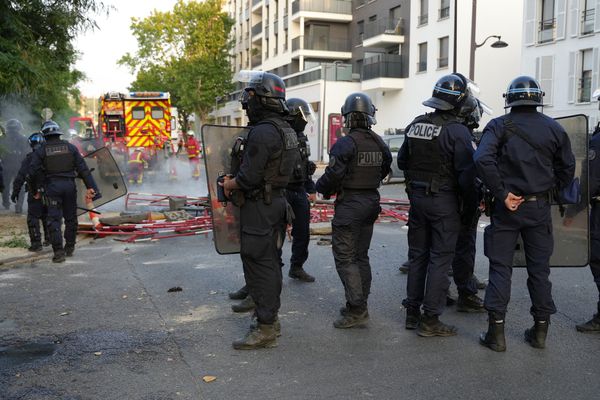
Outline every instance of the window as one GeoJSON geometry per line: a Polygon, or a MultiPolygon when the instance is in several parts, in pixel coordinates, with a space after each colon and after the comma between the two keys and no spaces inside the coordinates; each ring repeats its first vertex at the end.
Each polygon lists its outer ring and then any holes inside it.
{"type": "Polygon", "coordinates": [[[310,31],[313,47],[310,49],[317,50],[325,50],[325,51],[329,50],[330,44],[330,39],[329,41],[330,33],[330,25],[325,25],[313,24],[310,31]]]}
{"type": "Polygon", "coordinates": [[[541,19],[539,27],[539,35],[538,42],[543,43],[548,42],[554,40],[555,17],[554,12],[554,0],[541,0],[541,19]]]}
{"type": "Polygon", "coordinates": [[[284,33],[283,50],[284,52],[288,50],[288,30],[286,29],[285,28],[284,33]]]}
{"type": "Polygon", "coordinates": [[[401,19],[401,6],[397,6],[389,10],[389,17],[392,21],[396,21],[401,19]]]}
{"type": "Polygon", "coordinates": [[[448,66],[449,41],[449,37],[444,37],[439,39],[439,49],[438,68],[447,68],[448,66]]]}
{"type": "Polygon", "coordinates": [[[418,46],[419,56],[417,66],[417,72],[423,72],[427,70],[427,42],[423,42],[425,43],[420,43],[418,46]]]}
{"type": "Polygon", "coordinates": [[[588,49],[580,51],[581,57],[581,68],[579,76],[579,82],[580,80],[578,95],[578,102],[591,102],[592,81],[592,77],[593,53],[592,49],[588,49]]]}
{"type": "Polygon", "coordinates": [[[357,22],[358,40],[360,42],[364,41],[363,40],[364,28],[364,20],[362,20],[357,22]]]}
{"type": "Polygon", "coordinates": [[[143,107],[133,107],[132,110],[132,119],[136,120],[140,120],[144,119],[145,115],[145,111],[143,107]]]}
{"type": "Polygon", "coordinates": [[[450,14],[450,0],[442,0],[440,1],[439,20],[449,18],[450,14]]]}
{"type": "Polygon", "coordinates": [[[595,9],[593,8],[592,1],[588,0],[583,0],[582,9],[582,19],[581,34],[584,35],[588,34],[593,33],[594,29],[595,17],[595,9]]]}
{"type": "Polygon", "coordinates": [[[420,0],[420,14],[418,18],[418,25],[424,25],[428,23],[428,9],[429,3],[428,5],[428,0],[420,0]]]}
{"type": "Polygon", "coordinates": [[[164,117],[164,113],[163,108],[154,106],[156,107],[154,107],[151,108],[151,115],[152,119],[163,119],[164,117]]]}
{"type": "Polygon", "coordinates": [[[553,89],[554,77],[553,79],[554,71],[554,58],[553,54],[548,56],[543,56],[536,58],[536,78],[539,82],[541,87],[545,94],[544,99],[544,104],[550,106],[553,104],[553,89]]]}
{"type": "Polygon", "coordinates": [[[377,20],[377,15],[373,15],[369,17],[369,22],[373,22],[377,20]]]}

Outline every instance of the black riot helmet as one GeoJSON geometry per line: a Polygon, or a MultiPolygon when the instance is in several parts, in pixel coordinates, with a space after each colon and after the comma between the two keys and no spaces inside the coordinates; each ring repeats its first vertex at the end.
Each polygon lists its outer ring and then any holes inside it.
{"type": "Polygon", "coordinates": [[[249,113],[254,113],[264,111],[270,111],[285,115],[288,111],[285,100],[286,91],[285,84],[279,76],[268,72],[259,71],[241,70],[237,76],[237,80],[247,84],[242,93],[240,101],[243,109],[247,110],[251,109],[249,113]],[[249,92],[253,92],[252,97],[249,92]]]}
{"type": "Polygon", "coordinates": [[[22,124],[19,120],[15,119],[11,119],[7,121],[6,126],[6,132],[9,134],[19,134],[23,128],[22,124]]]}
{"type": "Polygon", "coordinates": [[[506,92],[503,96],[505,99],[505,108],[520,106],[543,106],[543,96],[545,95],[536,79],[529,76],[519,76],[511,81],[506,92]]]}
{"type": "Polygon", "coordinates": [[[348,95],[341,109],[341,113],[344,118],[345,127],[350,128],[369,128],[376,123],[375,115],[376,109],[370,97],[364,93],[358,92],[348,95]]]}
{"type": "Polygon", "coordinates": [[[424,105],[438,110],[445,111],[455,110],[469,94],[469,82],[462,74],[454,73],[442,77],[437,81],[434,87],[432,97],[422,103],[424,105]]]}
{"type": "Polygon", "coordinates": [[[29,136],[28,141],[29,144],[32,149],[36,149],[37,147],[38,146],[45,142],[43,136],[40,132],[37,132],[33,133],[29,136]]]}
{"type": "Polygon", "coordinates": [[[54,135],[62,135],[62,133],[58,124],[52,120],[48,120],[43,123],[41,128],[40,130],[45,138],[54,135]]]}
{"type": "Polygon", "coordinates": [[[315,114],[310,104],[304,100],[299,98],[291,98],[286,100],[286,103],[289,110],[289,114],[286,119],[292,128],[297,132],[303,132],[307,123],[312,122],[314,123],[316,119],[315,114]]]}

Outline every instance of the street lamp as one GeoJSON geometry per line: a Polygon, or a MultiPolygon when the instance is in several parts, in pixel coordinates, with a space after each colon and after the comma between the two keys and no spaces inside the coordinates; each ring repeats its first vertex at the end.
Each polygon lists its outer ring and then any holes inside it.
{"type": "Polygon", "coordinates": [[[474,80],[475,56],[475,50],[480,47],[484,45],[491,38],[496,38],[497,40],[493,43],[491,45],[492,48],[503,48],[508,46],[508,44],[501,40],[501,36],[497,35],[491,35],[487,37],[481,44],[477,44],[475,40],[476,32],[477,4],[477,0],[472,0],[472,10],[471,33],[470,60],[469,79],[474,80]]]}
{"type": "Polygon", "coordinates": [[[337,81],[337,73],[338,65],[344,62],[336,59],[332,64],[324,63],[321,64],[321,68],[323,81],[323,97],[321,103],[321,131],[317,138],[318,153],[317,156],[319,160],[323,160],[323,154],[324,148],[326,144],[325,140],[329,138],[325,138],[325,126],[326,112],[325,108],[326,94],[327,70],[329,66],[333,65],[335,69],[334,72],[334,80],[337,81]]]}

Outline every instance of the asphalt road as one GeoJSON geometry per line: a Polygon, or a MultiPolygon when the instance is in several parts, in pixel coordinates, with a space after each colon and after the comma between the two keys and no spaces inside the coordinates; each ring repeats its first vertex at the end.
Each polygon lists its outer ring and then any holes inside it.
{"type": "MultiPolygon", "coordinates": [[[[103,238],[77,250],[75,256],[60,266],[44,261],[0,271],[0,399],[17,399],[263,399],[596,399],[600,389],[599,336],[576,333],[574,325],[589,318],[594,310],[597,293],[588,269],[557,269],[553,271],[554,295],[560,313],[554,315],[545,351],[531,348],[523,340],[523,330],[531,325],[525,270],[514,271],[512,298],[507,319],[507,353],[495,353],[477,344],[479,332],[486,328],[486,314],[462,314],[449,307],[441,319],[458,326],[459,336],[448,338],[421,338],[403,328],[405,314],[400,303],[406,292],[406,276],[397,271],[406,254],[406,231],[398,224],[377,224],[370,252],[373,271],[373,284],[369,304],[371,319],[363,329],[335,330],[331,324],[344,300],[330,248],[311,241],[307,270],[318,278],[314,284],[304,284],[289,280],[285,266],[281,313],[282,334],[278,348],[245,352],[232,350],[231,342],[246,333],[250,314],[232,314],[226,293],[244,284],[239,256],[219,256],[214,250],[210,236],[188,237],[155,243],[125,244],[103,238]],[[207,375],[217,379],[209,384],[202,380],[207,375]],[[168,293],[172,287],[181,287],[183,291],[168,293]]],[[[479,252],[476,273],[481,279],[487,276],[486,259],[479,252]]],[[[403,195],[401,184],[384,187],[384,196],[397,197],[403,195]]],[[[289,244],[285,245],[284,260],[289,260],[289,244]]]]}

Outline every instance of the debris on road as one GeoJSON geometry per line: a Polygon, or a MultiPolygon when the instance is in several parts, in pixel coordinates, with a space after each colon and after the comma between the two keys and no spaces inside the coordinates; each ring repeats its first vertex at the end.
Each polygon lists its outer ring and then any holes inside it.
{"type": "Polygon", "coordinates": [[[175,287],[169,288],[167,292],[169,293],[176,292],[180,292],[184,290],[181,287],[177,286],[175,287]]]}
{"type": "Polygon", "coordinates": [[[202,378],[204,382],[209,383],[215,381],[216,381],[217,377],[215,376],[207,375],[202,378]]]}

